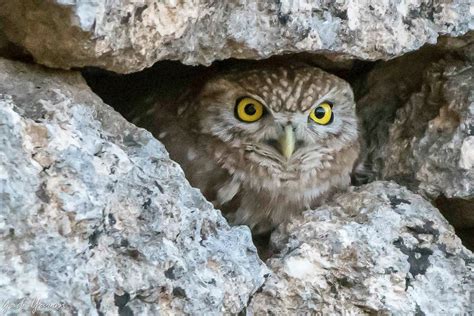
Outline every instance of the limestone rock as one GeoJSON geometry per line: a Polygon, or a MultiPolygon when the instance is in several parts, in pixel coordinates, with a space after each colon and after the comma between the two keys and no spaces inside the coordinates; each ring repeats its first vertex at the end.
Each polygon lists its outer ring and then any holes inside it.
{"type": "Polygon", "coordinates": [[[474,228],[474,91],[473,87],[474,77],[474,33],[470,35],[456,40],[450,38],[451,50],[444,47],[427,49],[378,66],[369,73],[365,86],[366,92],[358,101],[359,112],[367,146],[365,150],[365,167],[375,179],[393,180],[408,187],[433,201],[456,228],[474,228]]]}
{"type": "Polygon", "coordinates": [[[343,314],[360,315],[364,314],[425,315],[465,315],[473,311],[474,287],[474,255],[462,246],[452,228],[436,209],[429,202],[394,183],[388,182],[374,182],[362,187],[354,188],[349,192],[339,195],[330,204],[305,213],[286,227],[274,233],[272,237],[277,244],[285,244],[280,254],[268,262],[273,272],[259,293],[254,295],[247,309],[251,315],[298,315],[321,314],[326,315],[343,314]]]}
{"type": "Polygon", "coordinates": [[[0,21],[10,40],[27,49],[39,63],[54,67],[66,68],[88,66],[96,66],[122,73],[137,71],[150,66],[159,60],[170,59],[180,60],[187,64],[208,64],[215,60],[233,57],[258,59],[289,52],[317,52],[331,55],[371,60],[388,59],[419,48],[426,43],[435,43],[439,34],[458,36],[473,28],[469,2],[458,0],[423,1],[407,2],[398,0],[365,2],[361,1],[327,1],[293,0],[269,1],[246,0],[214,1],[205,0],[187,1],[160,1],[156,0],[124,1],[81,0],[77,1],[65,0],[40,1],[30,0],[0,1],[0,21]]]}
{"type": "Polygon", "coordinates": [[[472,85],[474,78],[474,69],[471,63],[456,61],[448,62],[444,61],[433,65],[425,72],[421,90],[413,94],[405,105],[396,112],[395,119],[389,130],[389,138],[381,150],[385,158],[385,162],[381,174],[384,179],[398,179],[403,183],[412,183],[420,191],[430,196],[437,196],[441,194],[447,197],[474,198],[474,91],[472,85]]]}
{"type": "Polygon", "coordinates": [[[199,192],[189,186],[180,167],[169,159],[164,147],[147,132],[130,124],[92,93],[78,73],[54,71],[0,59],[0,263],[0,293],[2,309],[22,314],[36,310],[56,314],[123,314],[220,313],[236,313],[245,307],[249,298],[263,283],[267,269],[258,257],[248,227],[229,227],[225,220],[199,192]]]}

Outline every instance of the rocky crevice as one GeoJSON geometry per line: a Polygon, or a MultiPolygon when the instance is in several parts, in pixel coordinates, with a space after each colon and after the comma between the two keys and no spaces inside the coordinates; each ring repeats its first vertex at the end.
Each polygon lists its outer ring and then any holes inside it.
{"type": "Polygon", "coordinates": [[[357,1],[332,3],[277,1],[265,7],[254,1],[198,1],[176,4],[150,0],[128,4],[92,1],[67,4],[63,1],[0,1],[0,56],[10,59],[0,59],[0,263],[0,296],[14,313],[32,312],[33,307],[18,302],[42,302],[38,312],[57,314],[150,314],[243,313],[254,314],[325,313],[463,314],[472,312],[474,292],[474,256],[457,238],[451,222],[467,247],[473,247],[473,114],[473,36],[471,29],[468,4],[461,1],[422,2],[420,6],[396,1],[367,5],[357,1]],[[309,210],[276,230],[271,237],[273,256],[265,264],[260,260],[247,227],[230,227],[218,211],[197,190],[190,187],[180,167],[169,159],[166,149],[149,132],[134,125],[152,129],[154,104],[176,98],[196,78],[243,61],[228,57],[260,59],[272,56],[273,60],[297,59],[329,71],[349,81],[354,88],[365,146],[354,180],[355,186],[315,210],[309,210]],[[77,71],[53,70],[33,63],[64,69],[79,67],[88,85],[77,71]],[[170,59],[193,65],[213,63],[211,67],[187,67],[170,59]]]}

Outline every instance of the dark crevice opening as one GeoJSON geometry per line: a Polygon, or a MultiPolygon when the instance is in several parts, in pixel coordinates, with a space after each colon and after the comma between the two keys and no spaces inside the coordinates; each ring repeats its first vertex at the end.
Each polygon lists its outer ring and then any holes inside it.
{"type": "Polygon", "coordinates": [[[448,221],[455,229],[457,234],[463,242],[464,246],[474,252],[474,225],[471,224],[474,222],[474,199],[448,198],[442,195],[435,199],[434,204],[448,221]]]}

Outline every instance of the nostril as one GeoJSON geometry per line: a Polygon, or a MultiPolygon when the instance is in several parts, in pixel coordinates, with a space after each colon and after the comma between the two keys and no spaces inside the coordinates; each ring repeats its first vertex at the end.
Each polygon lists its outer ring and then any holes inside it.
{"type": "Polygon", "coordinates": [[[291,121],[288,121],[286,125],[287,126],[291,126],[293,131],[296,131],[296,125],[293,125],[291,121]]]}

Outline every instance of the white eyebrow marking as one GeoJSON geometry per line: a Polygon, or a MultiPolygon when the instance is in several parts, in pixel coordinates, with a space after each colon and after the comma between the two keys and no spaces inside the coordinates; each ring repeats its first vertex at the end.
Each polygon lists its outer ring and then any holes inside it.
{"type": "Polygon", "coordinates": [[[337,89],[338,88],[334,87],[323,96],[319,98],[313,106],[319,105],[322,102],[328,100],[329,102],[331,98],[328,96],[333,95],[333,94],[337,89]]]}

